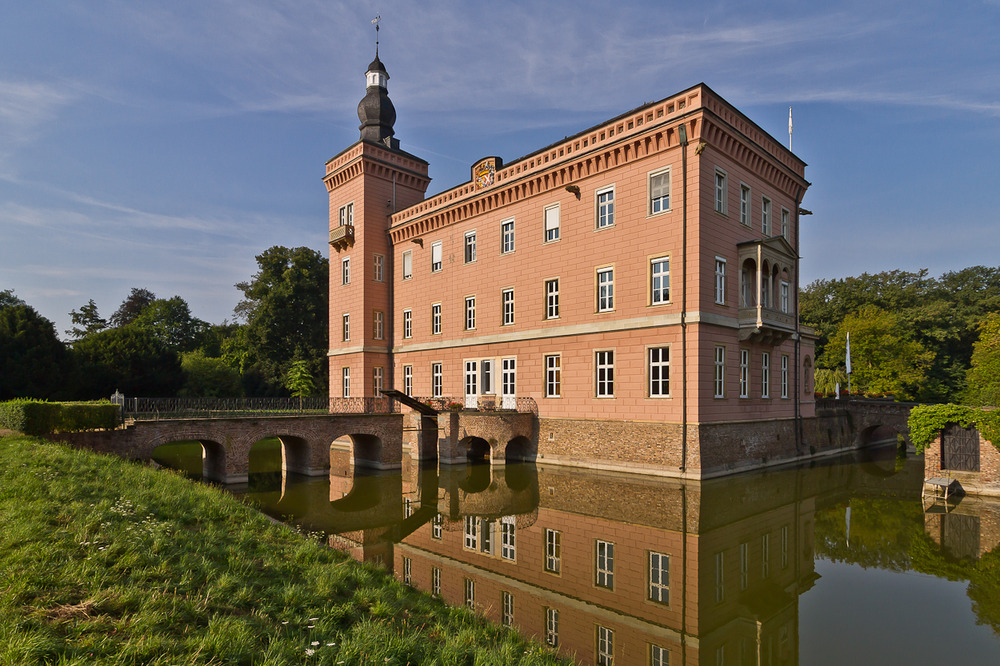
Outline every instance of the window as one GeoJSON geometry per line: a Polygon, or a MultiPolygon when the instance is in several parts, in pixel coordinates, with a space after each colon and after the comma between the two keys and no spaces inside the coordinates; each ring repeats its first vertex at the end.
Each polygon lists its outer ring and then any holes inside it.
{"type": "Polygon", "coordinates": [[[442,386],[443,382],[442,371],[442,363],[432,363],[432,397],[438,398],[442,396],[442,386]]]}
{"type": "Polygon", "coordinates": [[[511,561],[516,561],[516,528],[513,516],[505,516],[500,520],[501,534],[501,558],[511,561]]]}
{"type": "Polygon", "coordinates": [[[771,235],[771,200],[767,197],[762,197],[761,217],[762,227],[762,234],[766,237],[771,235]]]}
{"type": "Polygon", "coordinates": [[[402,257],[402,280],[409,280],[412,276],[412,251],[408,250],[403,252],[402,257]]]}
{"type": "Polygon", "coordinates": [[[481,363],[481,393],[486,395],[495,393],[494,370],[494,360],[490,359],[484,359],[481,363]]]}
{"type": "Polygon", "coordinates": [[[342,315],[342,337],[343,341],[350,341],[350,316],[347,312],[342,315]]]}
{"type": "Polygon", "coordinates": [[[545,529],[545,563],[544,568],[546,572],[560,574],[561,564],[561,532],[550,529],[545,529]]]}
{"type": "Polygon", "coordinates": [[[353,202],[352,202],[340,207],[339,212],[339,225],[344,226],[353,225],[353,202]]]}
{"type": "Polygon", "coordinates": [[[781,555],[780,553],[781,568],[784,569],[788,567],[789,537],[789,530],[787,525],[781,526],[780,535],[780,541],[781,555]]]}
{"type": "Polygon", "coordinates": [[[653,215],[665,212],[670,209],[670,171],[667,170],[649,175],[649,214],[653,215]]]}
{"type": "Polygon", "coordinates": [[[403,312],[403,337],[407,339],[412,338],[412,311],[409,309],[405,309],[403,312]]]}
{"type": "Polygon", "coordinates": [[[466,516],[464,519],[464,546],[466,549],[475,550],[478,548],[478,519],[473,516],[466,516]]]}
{"type": "Polygon", "coordinates": [[[404,388],[404,392],[406,395],[411,396],[413,392],[413,370],[412,365],[404,365],[403,368],[404,388]]]}
{"type": "Polygon", "coordinates": [[[668,397],[670,393],[669,360],[669,347],[655,347],[648,350],[649,360],[648,374],[649,378],[649,397],[668,397]]]}
{"type": "Polygon", "coordinates": [[[466,232],[464,246],[464,259],[465,263],[476,262],[476,230],[466,232]]]}
{"type": "Polygon", "coordinates": [[[553,319],[559,317],[559,279],[553,279],[545,281],[546,305],[546,319],[553,319]]]}
{"type": "Polygon", "coordinates": [[[596,192],[597,204],[597,229],[603,229],[613,226],[615,221],[614,201],[615,193],[614,188],[606,188],[596,192]]]}
{"type": "Polygon", "coordinates": [[[381,394],[383,386],[384,371],[383,367],[377,366],[373,368],[373,396],[378,398],[381,394]]]}
{"type": "Polygon", "coordinates": [[[501,222],[501,252],[505,254],[508,253],[513,252],[515,248],[515,238],[514,234],[515,230],[514,225],[514,218],[501,222]]]}
{"type": "Polygon", "coordinates": [[[782,207],[781,212],[781,235],[787,240],[789,240],[789,233],[790,211],[782,207]]]}
{"type": "Polygon", "coordinates": [[[763,352],[761,360],[762,362],[761,372],[762,370],[761,384],[762,398],[769,398],[770,378],[770,354],[767,352],[763,352]]]}
{"type": "Polygon", "coordinates": [[[747,589],[748,585],[749,555],[749,545],[746,541],[739,545],[740,562],[739,565],[739,589],[743,590],[747,589]]]}
{"type": "Polygon", "coordinates": [[[373,338],[376,340],[380,340],[384,339],[384,312],[375,310],[373,313],[373,338]]]}
{"type": "Polygon", "coordinates": [[[464,578],[464,603],[467,608],[474,609],[475,603],[475,580],[468,578],[464,578]]]}
{"type": "Polygon", "coordinates": [[[719,257],[715,257],[715,303],[724,305],[726,301],[726,259],[719,257]]]}
{"type": "Polygon", "coordinates": [[[545,386],[545,397],[561,397],[561,355],[545,355],[545,367],[546,371],[545,386]]]}
{"type": "Polygon", "coordinates": [[[432,304],[432,334],[441,334],[441,304],[432,304]]]}
{"type": "Polygon", "coordinates": [[[595,545],[595,585],[613,590],[614,584],[614,544],[606,541],[596,540],[595,545]]]}
{"type": "Polygon", "coordinates": [[[715,176],[715,211],[725,214],[726,210],[727,179],[727,175],[723,170],[716,169],[715,176]]]}
{"type": "Polygon", "coordinates": [[[612,311],[614,308],[614,273],[613,268],[605,268],[597,270],[597,312],[603,312],[612,311]]]}
{"type": "Polygon", "coordinates": [[[403,580],[404,584],[411,585],[412,563],[411,559],[407,557],[403,557],[403,580]]]}
{"type": "Polygon", "coordinates": [[[436,272],[442,270],[442,244],[439,240],[431,245],[431,271],[436,272]]]}
{"type": "Polygon", "coordinates": [[[769,533],[764,533],[761,538],[761,574],[762,578],[768,578],[770,569],[769,556],[769,545],[770,537],[769,533]]]}
{"type": "Polygon", "coordinates": [[[502,591],[502,622],[503,626],[513,626],[514,620],[514,598],[512,594],[506,591],[502,591]]]}
{"type": "Polygon", "coordinates": [[[596,397],[614,397],[614,351],[608,350],[595,352],[596,380],[596,397]]]}
{"type": "Polygon", "coordinates": [[[715,554],[714,559],[715,579],[714,577],[715,586],[715,599],[716,603],[722,602],[725,598],[724,575],[724,552],[720,551],[715,554]]]}
{"type": "Polygon", "coordinates": [[[741,184],[740,191],[740,222],[745,225],[750,226],[751,222],[750,213],[751,215],[751,192],[750,187],[744,184],[741,184]]]}
{"type": "Polygon", "coordinates": [[[648,598],[653,601],[665,604],[669,604],[669,570],[670,558],[665,554],[649,551],[649,579],[648,598]]]}
{"type": "Polygon", "coordinates": [[[549,608],[545,608],[545,644],[552,647],[557,647],[559,643],[558,635],[559,627],[559,613],[557,609],[549,608]]]}
{"type": "Polygon", "coordinates": [[[342,398],[350,398],[350,367],[342,367],[342,398]]]}
{"type": "Polygon", "coordinates": [[[654,644],[650,644],[650,658],[649,660],[650,666],[669,666],[669,651],[665,648],[654,644]]]}
{"type": "Polygon", "coordinates": [[[502,325],[512,325],[514,322],[514,290],[511,288],[507,289],[504,289],[502,293],[502,325]]]}
{"type": "Polygon", "coordinates": [[[714,349],[714,398],[725,398],[725,346],[716,346],[714,349]]]}
{"type": "Polygon", "coordinates": [[[502,409],[515,409],[516,405],[516,358],[503,358],[501,361],[501,383],[502,409]]]}
{"type": "Polygon", "coordinates": [[[613,653],[614,651],[614,632],[610,629],[597,624],[597,656],[596,663],[600,666],[612,666],[614,661],[613,653]]]}
{"type": "Polygon", "coordinates": [[[786,281],[780,281],[780,309],[782,313],[789,313],[789,283],[786,281]]]}
{"type": "Polygon", "coordinates": [[[342,259],[342,284],[346,285],[350,284],[350,257],[346,257],[342,259]]]}
{"type": "Polygon", "coordinates": [[[473,330],[476,326],[476,300],[475,296],[465,297],[465,326],[466,330],[473,330]]]}
{"type": "Polygon", "coordinates": [[[780,368],[781,374],[780,384],[781,398],[786,399],[789,397],[789,357],[786,355],[781,355],[781,364],[780,368]]]}
{"type": "Polygon", "coordinates": [[[432,539],[438,540],[442,540],[443,518],[442,514],[437,513],[432,521],[432,526],[431,533],[432,539]]]}
{"type": "Polygon", "coordinates": [[[544,208],[544,242],[548,243],[559,240],[560,236],[560,209],[559,205],[555,205],[544,208]]]}
{"type": "Polygon", "coordinates": [[[495,521],[486,519],[477,519],[480,526],[480,552],[491,555],[495,555],[495,521]]]}
{"type": "Polygon", "coordinates": [[[441,596],[441,569],[436,567],[432,567],[432,594],[435,596],[441,596]]]}
{"type": "Polygon", "coordinates": [[[384,281],[384,255],[378,254],[373,254],[373,281],[380,282],[384,281]]]}
{"type": "Polygon", "coordinates": [[[749,376],[750,354],[749,350],[741,349],[740,354],[739,394],[739,398],[748,398],[749,394],[749,376]]]}
{"type": "Polygon", "coordinates": [[[465,361],[464,367],[465,387],[466,406],[470,408],[476,408],[477,404],[478,374],[478,361],[465,361]]]}
{"type": "Polygon", "coordinates": [[[651,296],[650,300],[653,305],[669,303],[670,298],[669,257],[664,257],[651,260],[650,266],[651,286],[651,296]]]}

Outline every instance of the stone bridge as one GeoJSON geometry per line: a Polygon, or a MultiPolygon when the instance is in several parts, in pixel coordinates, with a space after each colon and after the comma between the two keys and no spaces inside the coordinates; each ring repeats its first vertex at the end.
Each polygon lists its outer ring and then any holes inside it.
{"type": "Polygon", "coordinates": [[[818,417],[845,417],[853,438],[853,447],[859,448],[892,439],[896,439],[897,435],[903,435],[909,442],[909,431],[908,420],[910,411],[918,403],[906,403],[887,400],[849,398],[843,400],[821,399],[816,402],[816,413],[818,417]]]}

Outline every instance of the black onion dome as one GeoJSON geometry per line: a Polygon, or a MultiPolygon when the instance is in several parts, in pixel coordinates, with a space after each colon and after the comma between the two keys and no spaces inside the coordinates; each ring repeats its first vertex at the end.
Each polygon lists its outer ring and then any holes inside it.
{"type": "MultiPolygon", "coordinates": [[[[393,125],[396,119],[396,112],[385,87],[378,85],[368,85],[366,94],[358,106],[358,116],[360,121],[361,139],[382,142],[394,135],[393,125]]],[[[377,56],[369,66],[367,72],[382,72],[387,80],[388,75],[382,63],[377,56]]]]}

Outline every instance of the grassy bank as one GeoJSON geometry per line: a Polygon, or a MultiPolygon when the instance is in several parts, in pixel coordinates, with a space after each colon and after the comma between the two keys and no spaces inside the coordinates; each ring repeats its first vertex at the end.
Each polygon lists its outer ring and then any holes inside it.
{"type": "Polygon", "coordinates": [[[226,494],[165,471],[157,471],[112,458],[72,450],[29,437],[0,437],[0,664],[545,664],[562,663],[542,649],[461,609],[454,609],[400,584],[381,571],[360,564],[260,515],[226,494]]]}

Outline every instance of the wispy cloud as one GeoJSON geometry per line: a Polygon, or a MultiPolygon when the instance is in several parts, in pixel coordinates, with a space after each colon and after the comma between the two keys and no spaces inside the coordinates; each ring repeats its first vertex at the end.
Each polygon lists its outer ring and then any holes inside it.
{"type": "Polygon", "coordinates": [[[22,142],[30,139],[37,128],[55,118],[59,110],[72,102],[75,95],[60,87],[47,83],[0,80],[0,136],[10,142],[22,142]]]}

